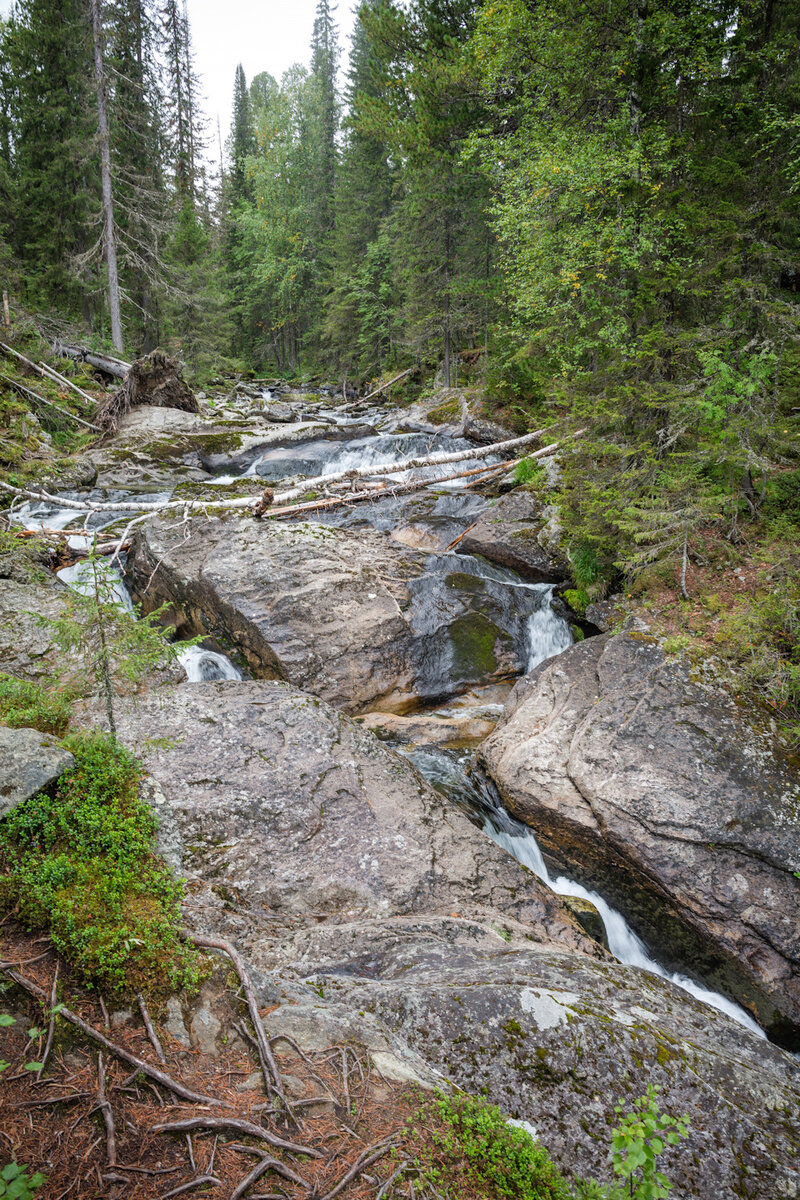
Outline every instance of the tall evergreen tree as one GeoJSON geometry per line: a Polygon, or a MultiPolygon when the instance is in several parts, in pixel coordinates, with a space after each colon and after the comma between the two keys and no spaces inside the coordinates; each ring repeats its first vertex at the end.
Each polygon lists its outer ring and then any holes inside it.
{"type": "Polygon", "coordinates": [[[399,173],[390,161],[390,149],[382,132],[368,126],[360,119],[361,111],[372,100],[387,99],[383,70],[365,24],[365,14],[379,15],[387,0],[369,0],[358,13],[353,36],[345,98],[348,113],[345,123],[345,137],[336,187],[332,287],[325,301],[324,333],[328,360],[351,374],[373,374],[390,361],[397,336],[395,314],[399,304],[393,253],[394,246],[386,228],[399,173]]]}
{"type": "Polygon", "coordinates": [[[91,315],[90,296],[96,282],[90,265],[87,272],[80,272],[81,257],[91,264],[90,215],[98,209],[100,175],[96,155],[97,120],[91,88],[93,74],[91,28],[86,0],[20,0],[7,32],[8,65],[15,84],[9,101],[13,144],[13,215],[9,224],[10,241],[17,258],[25,263],[25,297],[31,304],[82,309],[87,318],[91,315]]]}

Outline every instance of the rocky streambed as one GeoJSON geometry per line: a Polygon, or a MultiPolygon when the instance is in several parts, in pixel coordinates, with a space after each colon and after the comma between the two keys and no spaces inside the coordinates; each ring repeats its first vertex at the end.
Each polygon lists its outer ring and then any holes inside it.
{"type": "MultiPolygon", "coordinates": [[[[207,646],[191,654],[192,683],[166,683],[120,712],[120,736],[142,755],[149,773],[147,796],[160,815],[162,851],[188,879],[187,918],[199,929],[235,938],[257,974],[272,1026],[312,1045],[323,1027],[371,1047],[375,1063],[392,1078],[447,1079],[487,1094],[512,1116],[532,1123],[565,1169],[602,1175],[614,1106],[659,1083],[662,1108],[691,1117],[691,1140],[665,1163],[679,1197],[796,1197],[800,1122],[800,1063],[762,1036],[796,1048],[800,1021],[797,852],[800,817],[797,776],[775,751],[771,737],[709,681],[693,679],[654,642],[626,635],[579,641],[550,605],[551,590],[565,570],[541,537],[537,502],[523,492],[496,499],[433,481],[424,492],[331,511],[322,520],[257,522],[250,517],[154,517],[138,527],[125,575],[145,608],[167,602],[181,636],[202,634],[207,646]],[[609,937],[585,888],[598,889],[628,920],[594,897],[618,935],[609,937]],[[622,963],[606,948],[640,947],[622,963]]],[[[459,444],[460,430],[426,427],[425,414],[341,413],[322,397],[264,398],[225,414],[131,413],[109,448],[93,452],[94,488],[143,486],[216,496],[281,479],[400,460],[409,453],[459,444]]],[[[58,584],[0,579],[0,605],[23,585],[30,602],[58,606],[58,584]]],[[[18,630],[15,660],[21,673],[46,670],[47,646],[32,650],[18,630]]],[[[30,510],[27,519],[52,521],[58,513],[30,510]]]]}

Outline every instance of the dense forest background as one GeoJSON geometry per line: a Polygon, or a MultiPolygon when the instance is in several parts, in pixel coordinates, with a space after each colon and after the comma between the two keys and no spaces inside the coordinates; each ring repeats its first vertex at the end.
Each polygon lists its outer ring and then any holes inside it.
{"type": "Polygon", "coordinates": [[[472,385],[512,423],[587,430],[565,459],[560,508],[578,579],[588,588],[597,574],[686,553],[702,531],[718,526],[730,538],[770,500],[785,518],[800,508],[793,472],[800,442],[800,69],[798,0],[417,0],[366,0],[359,10],[344,94],[339,91],[340,50],[332,5],[319,0],[309,67],[233,80],[233,119],[221,176],[209,172],[221,149],[204,118],[185,7],[177,0],[20,0],[0,32],[0,271],[26,309],[78,322],[98,340],[110,339],[108,202],[102,186],[104,152],[108,159],[124,345],[130,355],[160,344],[176,349],[196,370],[245,369],[259,374],[331,378],[357,386],[417,366],[416,386],[472,385]]]}

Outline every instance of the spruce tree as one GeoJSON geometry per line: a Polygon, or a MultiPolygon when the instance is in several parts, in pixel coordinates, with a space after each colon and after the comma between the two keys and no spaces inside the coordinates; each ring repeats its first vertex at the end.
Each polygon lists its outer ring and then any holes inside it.
{"type": "Polygon", "coordinates": [[[93,76],[91,29],[86,0],[20,0],[6,34],[8,64],[14,83],[9,102],[13,142],[13,212],[8,233],[14,253],[25,265],[24,279],[25,297],[29,304],[60,307],[69,312],[81,309],[87,318],[91,316],[91,294],[98,281],[94,276],[91,216],[99,207],[100,174],[96,152],[97,117],[90,84],[93,76]],[[81,273],[81,260],[90,264],[87,272],[81,273]]]}

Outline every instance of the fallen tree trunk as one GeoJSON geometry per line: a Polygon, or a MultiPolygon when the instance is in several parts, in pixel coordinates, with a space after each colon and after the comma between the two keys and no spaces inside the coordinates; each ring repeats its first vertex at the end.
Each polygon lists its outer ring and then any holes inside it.
{"type": "MultiPolygon", "coordinates": [[[[157,513],[182,511],[186,517],[195,512],[253,510],[260,504],[261,495],[252,495],[216,501],[183,499],[157,502],[131,500],[112,503],[81,501],[74,501],[51,494],[42,489],[21,488],[0,479],[0,489],[19,498],[50,502],[78,513],[140,513],[139,521],[157,513]]],[[[541,435],[541,430],[520,438],[452,454],[442,454],[348,472],[307,480],[302,487],[276,494],[273,499],[275,505],[282,506],[309,490],[312,486],[365,475],[379,475],[381,471],[391,474],[398,474],[413,468],[476,458],[528,443],[541,435]]],[[[581,429],[532,453],[528,457],[536,459],[547,457],[556,452],[564,442],[580,436],[585,431],[581,429]]],[[[440,481],[427,479],[414,481],[411,485],[396,484],[396,487],[424,488],[440,481]]],[[[366,499],[378,494],[391,494],[389,489],[372,489],[361,495],[366,499]]],[[[270,517],[287,514],[278,507],[270,509],[263,514],[270,517]]],[[[498,463],[486,467],[487,473],[501,467],[498,463]]],[[[341,497],[344,502],[353,499],[354,493],[341,497]]],[[[62,529],[62,535],[70,532],[62,529]]]]}
{"type": "Polygon", "coordinates": [[[84,361],[107,374],[120,379],[124,379],[130,370],[131,364],[115,357],[81,347],[68,345],[56,340],[53,344],[54,353],[59,357],[65,357],[80,361],[84,361]]]}

